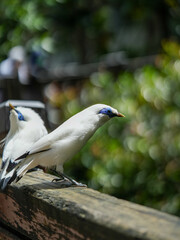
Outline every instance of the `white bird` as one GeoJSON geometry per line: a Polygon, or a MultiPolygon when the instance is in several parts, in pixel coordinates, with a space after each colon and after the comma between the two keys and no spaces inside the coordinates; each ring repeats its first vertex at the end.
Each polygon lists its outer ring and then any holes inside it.
{"type": "Polygon", "coordinates": [[[4,147],[3,151],[1,168],[0,177],[0,185],[2,189],[4,189],[6,185],[6,174],[11,171],[18,162],[13,161],[17,158],[17,157],[23,154],[26,150],[30,148],[32,144],[48,133],[45,126],[43,121],[39,115],[38,113],[31,109],[30,108],[20,107],[15,108],[13,105],[9,104],[11,109],[10,115],[9,120],[10,118],[10,129],[7,135],[4,140],[2,140],[4,147]]]}
{"type": "Polygon", "coordinates": [[[44,168],[48,168],[56,166],[56,170],[59,175],[63,179],[70,181],[73,185],[83,186],[79,183],[63,174],[63,165],[66,161],[70,159],[83,147],[96,130],[111,118],[116,116],[120,117],[124,117],[124,115],[120,113],[115,109],[109,106],[102,104],[97,104],[92,106],[91,106],[73,116],[61,125],[56,129],[47,135],[43,137],[31,146],[28,151],[21,156],[16,159],[15,161],[19,162],[12,171],[13,171],[13,177],[10,171],[9,177],[7,173],[7,176],[9,184],[14,181],[18,181],[28,170],[37,166],[41,166],[44,168]]]}

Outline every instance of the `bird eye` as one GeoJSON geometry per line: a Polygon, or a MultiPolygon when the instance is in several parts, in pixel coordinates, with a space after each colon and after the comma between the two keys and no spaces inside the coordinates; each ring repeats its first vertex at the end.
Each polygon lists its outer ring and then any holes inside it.
{"type": "Polygon", "coordinates": [[[21,121],[25,121],[24,117],[19,111],[18,113],[18,119],[21,121]]]}
{"type": "Polygon", "coordinates": [[[105,114],[106,115],[111,116],[112,112],[111,109],[107,108],[102,108],[104,109],[101,109],[99,113],[105,114]]]}
{"type": "Polygon", "coordinates": [[[21,121],[25,121],[24,117],[21,112],[19,112],[16,108],[15,110],[18,115],[18,119],[21,121]]]}

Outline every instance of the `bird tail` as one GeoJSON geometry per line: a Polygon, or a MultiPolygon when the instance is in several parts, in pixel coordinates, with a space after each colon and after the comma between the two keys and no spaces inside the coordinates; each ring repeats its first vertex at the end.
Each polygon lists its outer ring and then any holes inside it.
{"type": "Polygon", "coordinates": [[[13,179],[11,178],[14,178],[15,171],[16,169],[17,164],[18,166],[19,161],[17,162],[13,162],[15,161],[9,160],[7,159],[0,173],[0,189],[3,190],[6,188],[7,184],[9,184],[9,181],[13,179]]]}
{"type": "Polygon", "coordinates": [[[32,158],[30,159],[25,159],[25,161],[21,162],[16,169],[13,176],[12,175],[12,180],[10,180],[9,184],[14,181],[18,182],[25,174],[29,169],[29,167],[31,164],[33,160],[32,158]]]}
{"type": "Polygon", "coordinates": [[[15,171],[13,168],[13,170],[9,172],[2,178],[0,182],[0,186],[1,190],[4,190],[9,183],[10,185],[10,180],[13,180],[14,179],[13,175],[14,176],[15,171]]]}
{"type": "Polygon", "coordinates": [[[28,156],[29,152],[26,152],[26,153],[22,155],[18,158],[14,160],[8,159],[6,161],[0,173],[0,189],[3,190],[7,187],[6,186],[14,181],[19,181],[22,176],[27,172],[26,167],[28,167],[30,165],[31,161],[29,163],[28,158],[26,162],[26,158],[28,156]],[[25,161],[23,161],[24,159],[25,161]]]}
{"type": "Polygon", "coordinates": [[[0,174],[0,186],[2,182],[2,181],[4,178],[7,172],[8,165],[9,163],[8,158],[3,165],[2,163],[2,166],[0,174]]]}

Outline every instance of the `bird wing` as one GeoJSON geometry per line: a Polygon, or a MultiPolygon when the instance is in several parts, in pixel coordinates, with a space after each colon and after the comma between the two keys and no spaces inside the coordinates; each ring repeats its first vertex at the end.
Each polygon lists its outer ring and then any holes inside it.
{"type": "Polygon", "coordinates": [[[1,163],[1,171],[3,169],[5,165],[9,160],[9,158],[7,158],[3,157],[1,163]]]}
{"type": "Polygon", "coordinates": [[[46,151],[50,150],[51,148],[51,142],[48,137],[47,135],[46,135],[35,143],[33,145],[30,149],[23,154],[17,158],[16,157],[15,161],[23,159],[30,155],[32,155],[46,151]]]}
{"type": "Polygon", "coordinates": [[[18,163],[13,170],[14,170],[13,174],[8,182],[9,183],[10,183],[15,180],[16,180],[16,182],[20,180],[23,175],[30,169],[36,166],[32,163],[36,160],[36,158],[32,156],[34,155],[42,152],[49,151],[51,148],[51,142],[47,136],[45,136],[45,137],[41,139],[33,145],[31,149],[16,159],[15,161],[18,161],[18,163]]]}
{"type": "Polygon", "coordinates": [[[7,162],[11,161],[10,160],[9,156],[12,150],[12,149],[11,145],[10,147],[6,145],[6,143],[3,144],[5,144],[3,152],[2,156],[1,169],[2,170],[7,162]]]}
{"type": "Polygon", "coordinates": [[[48,136],[46,135],[40,139],[35,143],[34,143],[30,149],[14,160],[13,161],[13,165],[9,166],[9,163],[12,161],[9,159],[5,162],[3,170],[0,175],[0,188],[3,189],[9,184],[15,180],[16,178],[16,180],[26,173],[28,166],[33,162],[34,158],[27,158],[25,157],[29,156],[42,152],[47,151],[51,149],[51,141],[50,141],[48,136]]]}
{"type": "Polygon", "coordinates": [[[6,139],[6,137],[4,138],[0,141],[0,147],[3,147],[5,143],[6,139]]]}
{"type": "MultiPolygon", "coordinates": [[[[2,160],[1,164],[1,168],[2,170],[5,164],[8,160],[8,156],[5,155],[7,155],[6,152],[6,151],[4,151],[3,149],[2,160]]],[[[5,150],[6,146],[6,140],[7,138],[6,137],[0,141],[0,147],[3,148],[3,146],[5,150]]],[[[7,153],[8,152],[9,152],[8,150],[7,153]]]]}

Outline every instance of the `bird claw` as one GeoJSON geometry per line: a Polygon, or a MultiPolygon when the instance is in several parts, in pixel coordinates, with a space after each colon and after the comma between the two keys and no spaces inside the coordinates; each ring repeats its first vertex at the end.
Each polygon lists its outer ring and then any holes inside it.
{"type": "Polygon", "coordinates": [[[73,184],[74,186],[79,187],[87,187],[87,185],[85,184],[76,182],[76,184],[73,184]]]}
{"type": "Polygon", "coordinates": [[[72,179],[71,179],[70,183],[71,182],[73,186],[80,187],[87,187],[87,185],[85,184],[80,183],[72,179]]]}
{"type": "Polygon", "coordinates": [[[60,178],[55,178],[51,180],[53,181],[51,182],[61,182],[62,181],[63,183],[64,179],[60,178]]]}
{"type": "Polygon", "coordinates": [[[55,178],[51,181],[54,182],[64,182],[65,181],[71,183],[71,185],[78,187],[87,187],[87,185],[85,184],[80,183],[72,179],[71,180],[67,178],[55,178]]]}

